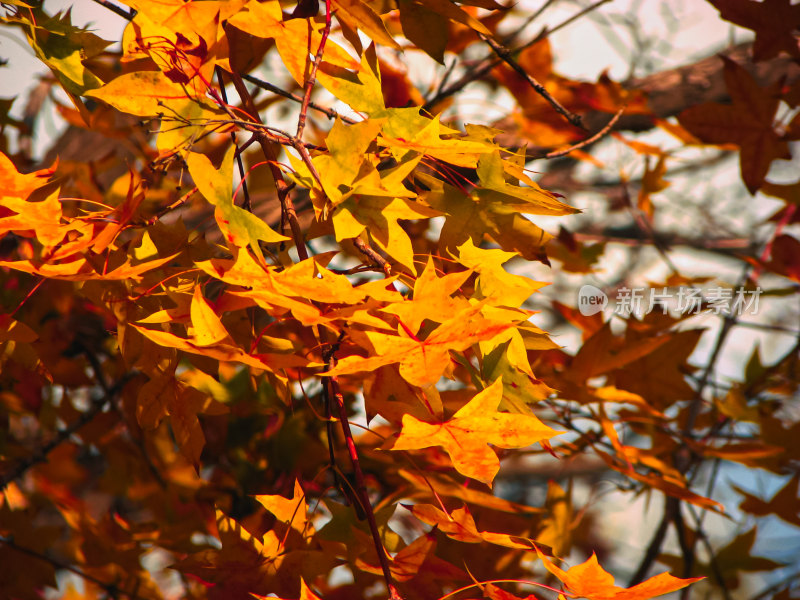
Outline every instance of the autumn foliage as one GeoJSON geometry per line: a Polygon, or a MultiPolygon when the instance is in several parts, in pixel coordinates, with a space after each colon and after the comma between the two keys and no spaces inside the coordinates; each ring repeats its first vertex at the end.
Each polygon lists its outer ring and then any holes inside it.
{"type": "MultiPolygon", "coordinates": [[[[641,600],[681,590],[702,590],[703,597],[733,598],[744,574],[784,566],[752,552],[760,521],[768,516],[798,528],[798,321],[784,324],[795,337],[791,350],[767,365],[755,350],[737,381],[716,385],[717,352],[740,329],[737,316],[724,316],[714,347],[690,362],[704,333],[683,314],[658,310],[642,315],[582,314],[568,296],[547,307],[581,333],[581,346],[572,352],[538,326],[533,302],[546,282],[531,278],[531,269],[550,264],[554,273],[601,273],[611,241],[572,235],[570,190],[548,191],[537,175],[562,158],[607,172],[593,148],[608,142],[635,154],[641,178],[616,212],[630,211],[643,232],[635,243],[658,249],[671,271],[655,288],[703,283],[673,268],[669,246],[653,234],[673,169],[686,169],[680,153],[702,149],[738,156],[740,178],[749,194],[769,194],[785,204],[768,222],[768,237],[732,257],[743,273],[737,288],[770,287],[773,296],[796,296],[800,287],[799,184],[770,181],[770,168],[798,156],[800,85],[788,72],[766,83],[727,54],[717,59],[726,97],[687,104],[676,114],[660,114],[647,89],[611,80],[576,81],[556,73],[547,28],[528,40],[513,34],[528,14],[493,0],[303,1],[128,0],[96,4],[129,20],[121,40],[107,40],[34,2],[2,1],[2,28],[22,34],[51,75],[44,83],[79,151],[60,138],[44,164],[25,151],[35,130],[0,104],[0,486],[0,597],[34,599],[55,587],[62,598],[467,599],[571,598],[641,600]],[[649,501],[638,551],[622,569],[592,498],[576,498],[585,463],[628,496],[649,501]],[[461,121],[457,97],[474,85],[507,92],[518,103],[501,123],[461,121]],[[734,462],[781,482],[768,493],[739,480],[726,497],[714,488],[719,466],[734,462]],[[537,502],[512,492],[507,467],[535,478],[540,468],[550,473],[537,502]],[[434,86],[415,82],[391,56],[441,67],[434,86]],[[670,143],[640,142],[631,131],[659,128],[670,143]],[[540,216],[563,217],[561,233],[538,227],[540,216]],[[703,526],[706,517],[724,524],[712,541],[703,526]]],[[[710,0],[722,18],[755,31],[752,60],[798,65],[799,7],[786,0],[710,0]]],[[[792,573],[771,583],[766,597],[792,599],[792,573]]]]}

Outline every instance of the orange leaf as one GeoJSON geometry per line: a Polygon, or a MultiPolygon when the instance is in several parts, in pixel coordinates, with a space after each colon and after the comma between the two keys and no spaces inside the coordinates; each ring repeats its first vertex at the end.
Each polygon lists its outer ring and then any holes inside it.
{"type": "Polygon", "coordinates": [[[376,356],[367,357],[355,356],[348,356],[341,359],[336,366],[323,375],[341,375],[374,370],[383,365],[398,363],[401,376],[411,384],[420,387],[436,383],[451,365],[450,351],[463,351],[477,342],[490,339],[513,325],[511,324],[487,319],[480,315],[481,307],[477,306],[460,312],[434,330],[424,341],[410,337],[401,326],[398,331],[399,335],[393,335],[377,332],[367,332],[366,336],[374,348],[376,356]]]}
{"type": "Polygon", "coordinates": [[[423,422],[410,415],[404,416],[402,430],[392,449],[405,450],[441,446],[448,452],[456,469],[462,474],[490,485],[499,469],[499,459],[489,444],[505,448],[521,448],[552,437],[560,433],[543,424],[539,419],[532,415],[513,414],[496,412],[502,396],[502,379],[498,378],[493,384],[479,393],[446,422],[423,422]]]}
{"type": "Polygon", "coordinates": [[[293,498],[288,498],[278,495],[255,495],[254,497],[260,504],[274,515],[279,521],[292,525],[290,526],[301,533],[307,528],[307,514],[308,508],[305,493],[300,485],[299,481],[295,480],[293,498]]]}
{"type": "Polygon", "coordinates": [[[54,172],[54,168],[46,169],[26,174],[19,173],[13,162],[4,153],[0,152],[0,193],[2,198],[11,197],[25,199],[35,190],[43,186],[54,172]]]}
{"type": "Polygon", "coordinates": [[[534,547],[533,542],[523,537],[478,530],[473,517],[466,506],[454,510],[449,514],[432,505],[423,504],[404,506],[416,517],[425,523],[436,527],[446,535],[452,539],[467,543],[480,543],[485,541],[497,545],[513,548],[530,550],[534,547]]]}
{"type": "Polygon", "coordinates": [[[645,600],[681,589],[704,578],[678,579],[667,573],[655,576],[631,588],[627,589],[614,585],[614,577],[600,566],[594,553],[585,563],[572,567],[565,572],[554,564],[543,554],[537,550],[539,556],[547,569],[561,581],[569,592],[577,596],[593,600],[645,600]]]}

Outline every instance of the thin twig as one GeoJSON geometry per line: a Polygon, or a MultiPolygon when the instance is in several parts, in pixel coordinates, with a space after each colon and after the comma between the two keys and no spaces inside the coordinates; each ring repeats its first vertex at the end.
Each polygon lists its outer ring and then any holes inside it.
{"type": "MultiPolygon", "coordinates": [[[[354,472],[356,483],[355,493],[359,496],[362,507],[365,513],[375,548],[390,595],[390,600],[403,600],[394,584],[387,554],[382,542],[368,494],[364,477],[347,414],[337,377],[333,376],[328,378],[328,384],[325,388],[335,402],[338,409],[341,426],[354,472]]],[[[332,350],[327,358],[328,367],[334,359],[332,350]]]]}
{"type": "Polygon", "coordinates": [[[627,106],[624,106],[618,110],[612,118],[602,129],[592,136],[565,149],[557,151],[553,151],[545,154],[543,158],[552,159],[562,157],[574,151],[585,147],[597,141],[608,134],[623,114],[627,106]]]}
{"type": "Polygon", "coordinates": [[[566,27],[587,14],[595,10],[604,4],[613,1],[611,0],[599,0],[594,3],[586,7],[552,28],[545,29],[538,35],[530,41],[516,49],[515,52],[518,52],[527,48],[550,36],[554,33],[566,27]]]}
{"type": "Polygon", "coordinates": [[[114,4],[108,0],[92,0],[96,3],[101,5],[110,10],[116,14],[129,21],[133,20],[138,12],[134,8],[129,11],[121,7],[114,4]]]}
{"type": "MultiPolygon", "coordinates": [[[[446,98],[455,94],[467,85],[479,79],[487,74],[504,60],[493,53],[478,62],[474,68],[445,89],[440,90],[430,99],[425,102],[423,109],[430,111],[431,108],[446,98]]],[[[529,42],[511,51],[512,55],[537,43],[551,34],[567,26],[576,20],[611,0],[599,0],[593,4],[581,10],[553,28],[547,29],[543,31],[529,42]]]]}
{"type": "Polygon", "coordinates": [[[325,16],[325,25],[317,51],[310,65],[310,71],[308,77],[305,82],[305,89],[297,126],[296,138],[301,139],[306,123],[307,115],[311,94],[315,85],[317,71],[323,55],[325,45],[331,29],[331,4],[330,0],[325,0],[326,15],[325,16]]]}
{"type": "MultiPolygon", "coordinates": [[[[257,87],[264,89],[282,97],[292,100],[298,103],[302,103],[304,99],[303,97],[284,90],[268,82],[262,80],[249,74],[243,74],[242,78],[257,87]]],[[[359,122],[355,120],[340,114],[334,110],[320,105],[310,100],[308,106],[309,108],[326,115],[330,119],[336,119],[337,117],[347,124],[354,124],[359,122]]]]}
{"type": "Polygon", "coordinates": [[[57,570],[67,570],[84,579],[102,588],[108,596],[114,598],[121,594],[134,600],[142,598],[134,593],[128,592],[119,588],[116,584],[106,583],[78,568],[68,564],[63,563],[34,550],[20,545],[16,543],[12,536],[6,537],[0,535],[0,543],[16,551],[49,564],[57,570]]]}
{"type": "MultiPolygon", "coordinates": [[[[242,185],[242,189],[244,198],[242,207],[249,212],[252,212],[250,197],[247,184],[243,162],[237,141],[236,135],[235,131],[230,131],[230,137],[232,142],[236,148],[236,158],[242,185]]],[[[223,77],[223,69],[217,64],[215,71],[219,86],[222,99],[225,105],[229,105],[223,77]]]]}
{"type": "Polygon", "coordinates": [[[515,31],[507,36],[503,40],[503,45],[507,46],[513,42],[522,32],[526,27],[532,23],[544,13],[551,5],[555,3],[555,0],[547,0],[542,6],[529,16],[526,19],[515,31]]]}
{"type": "Polygon", "coordinates": [[[360,252],[369,258],[381,268],[388,278],[391,273],[392,268],[390,263],[380,255],[363,240],[359,237],[353,238],[353,243],[360,252]]]}
{"type": "Polygon", "coordinates": [[[195,186],[190,190],[169,205],[161,209],[154,215],[148,219],[135,222],[131,222],[126,225],[125,228],[134,227],[150,227],[165,215],[179,207],[188,201],[192,195],[198,192],[198,188],[195,186]]]}
{"type": "Polygon", "coordinates": [[[511,51],[500,44],[491,37],[484,34],[479,34],[482,40],[486,42],[498,56],[512,68],[516,72],[527,81],[532,88],[541,96],[560,114],[565,117],[568,122],[576,127],[586,130],[582,122],[582,117],[568,110],[550,94],[544,86],[524,69],[519,64],[513,57],[511,51]]]}
{"type": "MultiPolygon", "coordinates": [[[[306,260],[309,255],[305,245],[304,238],[292,200],[288,193],[289,188],[277,163],[277,158],[271,145],[262,132],[257,132],[256,136],[274,180],[283,215],[288,220],[297,251],[300,260],[306,260]]],[[[257,123],[263,125],[263,122],[260,117],[251,96],[240,75],[235,71],[231,74],[233,83],[249,116],[257,123]]]]}

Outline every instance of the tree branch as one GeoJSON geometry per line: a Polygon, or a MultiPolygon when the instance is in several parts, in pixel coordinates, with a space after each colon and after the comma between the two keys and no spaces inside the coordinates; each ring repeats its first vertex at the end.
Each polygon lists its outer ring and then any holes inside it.
{"type": "Polygon", "coordinates": [[[106,383],[99,365],[95,357],[85,352],[93,369],[98,382],[103,390],[103,396],[93,401],[89,409],[82,413],[80,417],[58,432],[52,440],[32,452],[30,456],[20,462],[13,468],[0,477],[0,492],[4,490],[8,484],[22,477],[29,469],[38,464],[46,461],[48,454],[76,433],[85,425],[92,421],[113,399],[122,389],[127,382],[134,376],[133,372],[128,373],[111,386],[106,383]]]}
{"type": "MultiPolygon", "coordinates": [[[[327,385],[323,386],[326,394],[334,400],[339,414],[339,418],[355,477],[355,492],[358,496],[359,502],[365,514],[378,558],[390,595],[390,600],[402,600],[393,580],[387,554],[382,542],[375,518],[373,509],[369,498],[363,473],[354,440],[342,394],[340,390],[337,376],[328,377],[327,385]]],[[[326,355],[326,370],[329,370],[331,363],[335,361],[334,356],[336,345],[326,355]]]]}
{"type": "Polygon", "coordinates": [[[504,47],[489,36],[483,34],[479,34],[482,40],[486,42],[498,56],[512,68],[516,72],[527,81],[532,88],[541,96],[560,114],[572,125],[581,129],[586,130],[585,126],[583,125],[581,116],[574,113],[568,110],[549,93],[544,86],[531,75],[525,71],[513,57],[511,51],[504,47]]]}
{"type": "Polygon", "coordinates": [[[313,90],[316,78],[316,74],[324,52],[324,48],[331,29],[331,4],[330,0],[325,0],[325,7],[326,11],[325,18],[325,25],[316,54],[311,62],[309,75],[305,82],[305,89],[298,121],[297,131],[295,137],[301,140],[303,132],[305,127],[310,99],[311,94],[313,90]]]}
{"type": "MultiPolygon", "coordinates": [[[[231,131],[230,136],[232,142],[236,148],[236,159],[242,184],[242,190],[244,197],[243,208],[249,212],[252,212],[250,197],[246,179],[245,172],[240,150],[237,141],[235,131],[231,131]]],[[[218,64],[215,68],[215,72],[218,82],[220,90],[220,94],[225,105],[228,105],[227,95],[223,78],[223,70],[218,64]]]]}
{"type": "Polygon", "coordinates": [[[135,9],[126,10],[123,8],[114,4],[108,0],[92,0],[96,3],[104,7],[125,19],[129,21],[134,19],[137,13],[135,9]]]}
{"type": "MultiPolygon", "coordinates": [[[[255,133],[273,177],[281,206],[283,215],[289,223],[299,258],[305,261],[309,256],[305,243],[304,238],[292,200],[288,193],[290,188],[283,178],[283,174],[278,166],[275,153],[268,140],[261,133],[255,133]]],[[[232,72],[232,81],[241,99],[247,113],[256,123],[263,124],[251,96],[239,74],[232,72]]]]}
{"type": "MultiPolygon", "coordinates": [[[[257,87],[269,91],[287,99],[292,100],[298,103],[303,103],[304,99],[303,97],[284,90],[268,82],[262,80],[249,74],[243,74],[242,78],[257,87]]],[[[330,119],[340,118],[344,123],[353,124],[359,122],[355,120],[340,114],[336,111],[332,109],[324,107],[309,100],[308,105],[309,108],[326,115],[330,119]]]]}

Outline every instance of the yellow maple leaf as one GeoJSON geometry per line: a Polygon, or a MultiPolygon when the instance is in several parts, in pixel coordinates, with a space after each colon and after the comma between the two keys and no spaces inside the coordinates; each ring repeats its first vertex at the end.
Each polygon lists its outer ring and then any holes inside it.
{"type": "Polygon", "coordinates": [[[498,379],[490,386],[479,393],[450,419],[444,422],[423,422],[410,415],[404,417],[401,433],[393,445],[392,450],[407,450],[425,448],[433,446],[442,446],[450,456],[455,468],[464,475],[490,485],[499,469],[499,459],[489,444],[504,448],[521,448],[550,438],[560,433],[543,424],[538,418],[532,415],[501,413],[497,411],[502,395],[502,380],[498,379]]]}
{"type": "Polygon", "coordinates": [[[469,308],[456,314],[437,328],[423,340],[412,337],[400,326],[397,335],[371,331],[364,333],[374,349],[374,356],[347,356],[338,361],[335,367],[322,375],[339,375],[363,372],[370,372],[383,365],[398,363],[400,375],[408,382],[419,387],[435,384],[448,370],[451,365],[450,351],[463,351],[479,341],[491,338],[514,324],[510,322],[503,322],[487,319],[480,315],[481,306],[469,308]]]}
{"type": "Polygon", "coordinates": [[[254,497],[261,505],[275,516],[280,521],[288,524],[294,529],[302,533],[307,530],[308,524],[307,514],[308,510],[305,493],[300,485],[299,481],[295,480],[293,498],[288,498],[278,495],[255,495],[254,497]]]}
{"type": "Polygon", "coordinates": [[[627,589],[614,585],[614,577],[600,566],[594,553],[586,562],[572,567],[565,572],[553,563],[543,554],[537,550],[539,556],[547,569],[561,581],[570,593],[578,597],[594,600],[646,600],[681,589],[704,578],[679,579],[665,572],[627,589]]]}

